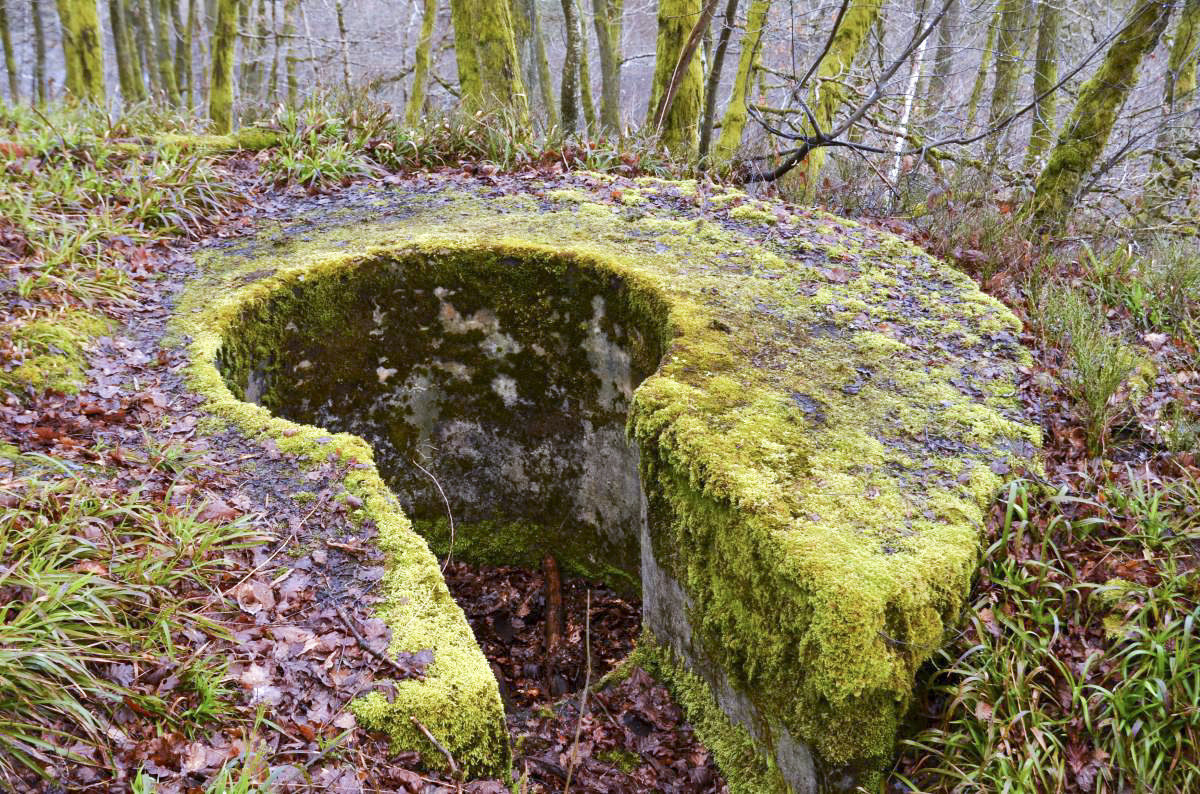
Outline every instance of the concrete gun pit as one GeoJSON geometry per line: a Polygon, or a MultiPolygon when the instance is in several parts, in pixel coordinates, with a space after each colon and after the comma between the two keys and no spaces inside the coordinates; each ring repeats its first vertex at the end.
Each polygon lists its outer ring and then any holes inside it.
{"type": "Polygon", "coordinates": [[[1038,435],[1019,414],[1013,382],[1021,358],[1015,318],[961,275],[898,238],[814,211],[798,212],[730,190],[584,174],[504,192],[467,179],[440,187],[353,192],[325,205],[306,204],[249,240],[211,248],[177,312],[176,329],[191,341],[191,380],[217,417],[303,458],[322,459],[330,453],[366,463],[345,477],[388,558],[381,617],[392,627],[394,650],[434,650],[427,679],[399,682],[391,702],[375,692],[354,705],[360,724],[389,731],[397,748],[419,751],[430,766],[445,762],[408,718],[416,715],[471,774],[505,774],[510,760],[497,684],[437,566],[450,541],[443,491],[455,519],[455,558],[532,565],[550,548],[566,568],[642,597],[644,630],[638,659],[671,688],[736,791],[839,791],[874,779],[889,761],[921,665],[939,647],[959,617],[976,563],[983,515],[1006,474],[1031,464],[1038,435]]]}

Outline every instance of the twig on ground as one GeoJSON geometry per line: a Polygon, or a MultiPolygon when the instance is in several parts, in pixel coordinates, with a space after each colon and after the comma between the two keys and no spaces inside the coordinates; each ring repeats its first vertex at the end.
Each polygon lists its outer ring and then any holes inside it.
{"type": "Polygon", "coordinates": [[[585,656],[586,662],[584,686],[581,691],[581,697],[579,711],[575,733],[571,749],[570,760],[566,780],[564,784],[563,794],[568,794],[573,774],[577,761],[577,753],[582,731],[582,722],[587,710],[587,700],[592,670],[590,647],[590,588],[586,594],[585,621],[585,656]]]}
{"type": "Polygon", "coordinates": [[[452,755],[441,743],[415,715],[410,715],[410,720],[418,729],[434,746],[447,760],[453,777],[460,778],[460,773],[459,768],[452,755]]]}
{"type": "Polygon", "coordinates": [[[424,675],[415,675],[386,654],[379,651],[370,645],[352,621],[345,609],[340,604],[335,606],[338,616],[361,648],[374,658],[390,667],[399,676],[400,680],[406,680],[414,677],[418,680],[424,680],[424,675]]]}

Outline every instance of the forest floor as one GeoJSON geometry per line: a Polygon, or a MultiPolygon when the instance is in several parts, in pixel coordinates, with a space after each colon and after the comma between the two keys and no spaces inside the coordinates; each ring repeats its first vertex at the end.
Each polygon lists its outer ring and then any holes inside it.
{"type": "MultiPolygon", "coordinates": [[[[383,159],[312,160],[315,177],[295,165],[315,153],[294,143],[255,155],[165,152],[141,143],[157,134],[162,120],[101,121],[64,117],[51,124],[17,115],[0,120],[0,286],[0,649],[0,714],[0,786],[18,790],[253,791],[269,779],[273,790],[506,792],[511,781],[462,781],[418,771],[414,757],[388,754],[384,739],[359,729],[344,707],[379,671],[388,631],[369,609],[382,564],[368,534],[352,529],[336,487],[343,470],[335,460],[303,472],[275,450],[232,433],[201,434],[202,408],[182,382],[183,352],[161,344],[174,297],[195,266],[190,255],[199,240],[237,236],[294,196],[336,190],[343,181],[405,178],[383,159]],[[312,492],[302,509],[279,493],[312,492]]],[[[931,665],[887,789],[894,791],[1090,791],[1200,789],[1200,645],[1193,637],[1200,601],[1200,414],[1198,356],[1186,296],[1180,313],[1152,312],[1172,296],[1155,296],[1136,265],[1083,257],[1057,263],[1052,278],[1023,259],[989,273],[982,286],[1022,316],[1033,363],[1022,373],[1021,396],[1045,431],[1045,477],[1015,481],[989,517],[983,564],[961,632],[931,665]],[[1082,346],[1088,321],[1119,347],[1082,346]],[[1117,381],[1100,401],[1084,377],[1117,381]]],[[[581,688],[618,666],[639,635],[638,606],[591,582],[563,581],[567,646],[553,661],[541,651],[548,586],[541,572],[449,564],[446,577],[503,684],[517,764],[526,791],[590,791],[723,791],[722,779],[666,690],[627,664],[579,709],[581,688]]],[[[561,150],[508,166],[555,177],[572,164],[561,150]]],[[[457,162],[451,151],[443,164],[417,163],[428,178],[498,167],[457,162]]],[[[878,223],[936,248],[921,226],[891,219],[878,223]]],[[[416,676],[428,659],[416,653],[397,663],[416,676]]],[[[632,172],[637,159],[614,156],[609,166],[632,172]]]]}

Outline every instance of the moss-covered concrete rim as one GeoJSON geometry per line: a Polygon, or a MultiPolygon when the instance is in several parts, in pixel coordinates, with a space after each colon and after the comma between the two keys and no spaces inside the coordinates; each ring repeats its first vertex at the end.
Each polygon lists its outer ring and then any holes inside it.
{"type": "Polygon", "coordinates": [[[696,639],[762,713],[812,745],[823,763],[833,766],[887,758],[919,665],[937,649],[961,608],[977,558],[983,514],[1007,472],[1028,465],[1038,434],[1020,415],[1012,380],[1021,356],[1015,318],[961,275],[898,238],[835,218],[684,183],[578,174],[547,189],[535,184],[499,192],[471,180],[429,188],[364,193],[268,227],[252,240],[228,244],[200,258],[207,272],[186,292],[174,328],[189,338],[191,383],[217,415],[249,433],[273,436],[281,449],[318,461],[331,454],[359,463],[346,480],[378,527],[389,561],[383,615],[392,627],[396,651],[435,647],[435,662],[425,683],[405,682],[392,705],[375,694],[355,707],[362,722],[389,727],[400,746],[422,749],[432,764],[440,760],[400,714],[415,713],[473,770],[493,769],[507,755],[496,685],[430,554],[374,470],[369,447],[360,439],[294,424],[234,398],[214,365],[223,334],[241,309],[298,280],[331,276],[373,256],[455,256],[485,250],[517,256],[560,256],[606,269],[662,304],[667,356],[636,393],[628,428],[643,455],[643,485],[658,494],[665,517],[655,554],[690,593],[696,639]]]}

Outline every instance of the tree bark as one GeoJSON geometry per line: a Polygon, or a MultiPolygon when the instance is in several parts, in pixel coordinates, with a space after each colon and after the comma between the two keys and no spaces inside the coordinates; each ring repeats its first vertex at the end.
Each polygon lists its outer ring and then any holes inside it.
{"type": "Polygon", "coordinates": [[[691,157],[697,152],[703,100],[704,82],[702,63],[695,55],[700,38],[691,36],[703,22],[706,11],[710,19],[716,0],[660,0],[658,11],[658,29],[654,75],[647,117],[647,126],[656,127],[662,143],[677,154],[691,157]]]}
{"type": "Polygon", "coordinates": [[[1166,26],[1172,6],[1159,0],[1137,0],[1125,25],[1111,44],[1099,69],[1082,87],[1076,102],[1035,185],[1034,193],[1030,200],[1033,220],[1042,230],[1054,230],[1065,221],[1066,214],[1076,202],[1084,179],[1088,176],[1107,143],[1117,115],[1137,80],[1139,67],[1146,54],[1153,50],[1166,26]]]}
{"type": "MultiPolygon", "coordinates": [[[[1022,37],[1028,0],[1002,0],[998,9],[993,92],[987,122],[990,128],[1012,114],[1015,103],[1017,82],[1021,72],[1022,37]]],[[[989,154],[998,151],[1000,141],[1006,137],[1007,129],[989,138],[987,147],[989,154]]]]}
{"type": "Polygon", "coordinates": [[[344,88],[348,94],[352,89],[352,76],[349,58],[349,51],[347,27],[345,23],[344,4],[341,0],[337,0],[335,6],[343,73],[344,88]]]}
{"type": "Polygon", "coordinates": [[[239,0],[218,0],[216,17],[211,46],[212,60],[209,114],[214,132],[218,134],[230,134],[233,126],[234,52],[236,42],[240,8],[239,0]]]}
{"type": "Polygon", "coordinates": [[[430,67],[432,42],[437,13],[438,0],[424,0],[422,25],[415,55],[413,82],[406,108],[406,123],[410,126],[416,126],[420,121],[424,111],[426,84],[430,67]]]}
{"type": "Polygon", "coordinates": [[[704,114],[701,127],[698,151],[700,162],[704,164],[709,154],[712,132],[715,124],[716,104],[716,96],[720,81],[725,57],[736,20],[738,0],[727,0],[722,27],[707,78],[704,101],[704,114]]]}
{"type": "Polygon", "coordinates": [[[1058,40],[1061,28],[1061,11],[1057,6],[1058,0],[1039,0],[1039,13],[1035,68],[1033,89],[1035,102],[1030,140],[1026,158],[1027,165],[1034,165],[1049,147],[1053,141],[1057,100],[1057,92],[1051,90],[1058,81],[1058,40]]]}
{"type": "Polygon", "coordinates": [[[598,129],[598,125],[592,88],[588,50],[587,27],[582,18],[583,10],[578,0],[572,0],[576,5],[577,26],[579,30],[579,45],[580,49],[579,68],[580,99],[583,112],[584,121],[588,131],[592,132],[598,129]]]}
{"type": "Polygon", "coordinates": [[[935,112],[945,100],[953,64],[954,46],[953,36],[958,24],[959,2],[951,2],[939,24],[937,47],[934,58],[934,68],[926,95],[927,101],[926,105],[930,112],[935,112]]]}
{"type": "Polygon", "coordinates": [[[562,0],[565,29],[565,51],[560,92],[560,115],[563,131],[569,134],[578,131],[578,91],[580,48],[578,21],[576,17],[574,0],[562,0]]]}
{"type": "Polygon", "coordinates": [[[181,88],[189,108],[195,108],[195,100],[194,47],[195,31],[198,23],[197,0],[188,0],[188,14],[182,44],[185,55],[184,83],[181,88]]]}
{"type": "Polygon", "coordinates": [[[992,54],[999,22],[999,10],[993,14],[989,24],[980,63],[968,102],[967,123],[968,131],[974,126],[979,104],[986,84],[987,75],[991,67],[992,54]]]}
{"type": "Polygon", "coordinates": [[[103,43],[95,0],[57,0],[62,30],[62,40],[67,73],[67,90],[76,99],[100,105],[105,104],[105,88],[103,43]]]}
{"type": "Polygon", "coordinates": [[[9,98],[11,103],[16,104],[20,97],[19,81],[7,10],[7,0],[0,0],[0,44],[2,44],[9,89],[9,98]]]}
{"type": "Polygon", "coordinates": [[[601,95],[600,122],[603,129],[611,133],[619,133],[621,126],[620,107],[623,13],[624,0],[593,0],[593,21],[598,43],[601,74],[601,95]]]}
{"type": "Polygon", "coordinates": [[[154,6],[155,14],[156,40],[156,49],[157,62],[163,88],[167,101],[173,105],[179,105],[179,93],[174,64],[174,60],[171,46],[172,34],[171,8],[174,4],[174,0],[151,0],[154,6]]]}
{"type": "Polygon", "coordinates": [[[43,15],[41,0],[31,0],[31,12],[33,20],[34,36],[34,65],[31,90],[37,104],[42,106],[47,100],[46,69],[46,45],[43,15]]]}
{"type": "Polygon", "coordinates": [[[186,97],[186,90],[191,53],[189,48],[185,47],[185,22],[180,13],[179,0],[167,0],[170,7],[170,41],[173,45],[173,75],[176,84],[179,104],[184,106],[186,97]]]}
{"type": "Polygon", "coordinates": [[[131,17],[136,26],[136,42],[138,56],[144,73],[148,79],[151,94],[157,99],[162,99],[163,89],[156,56],[155,43],[156,39],[152,22],[152,4],[155,0],[132,0],[131,17]]]}
{"type": "Polygon", "coordinates": [[[746,104],[770,8],[770,0],[754,0],[748,12],[745,32],[742,40],[737,71],[722,123],[721,133],[714,151],[713,162],[719,164],[730,161],[740,145],[747,117],[746,104]]]}
{"type": "MultiPolygon", "coordinates": [[[[837,111],[843,103],[845,90],[839,81],[849,69],[868,38],[868,33],[881,12],[882,0],[853,0],[845,12],[842,22],[816,72],[808,102],[821,132],[828,132],[837,111]]],[[[802,190],[804,201],[812,202],[816,198],[819,175],[825,160],[825,147],[818,147],[808,154],[804,163],[802,190]]],[[[807,134],[815,134],[818,130],[811,129],[811,123],[806,123],[802,129],[807,134]]]]}
{"type": "Polygon", "coordinates": [[[500,107],[506,107],[516,112],[518,123],[527,124],[529,120],[529,104],[521,77],[513,31],[509,0],[452,0],[451,5],[455,34],[455,45],[463,104],[469,112],[485,111],[500,107]]]}
{"type": "Polygon", "coordinates": [[[1170,51],[1164,90],[1164,107],[1169,115],[1188,106],[1197,88],[1197,80],[1200,75],[1200,0],[1186,0],[1179,19],[1170,51]]]}
{"type": "Polygon", "coordinates": [[[296,53],[295,22],[296,13],[300,0],[285,0],[283,26],[284,34],[287,40],[286,68],[287,100],[289,106],[294,107],[298,104],[298,83],[297,66],[298,58],[296,53]]]}

